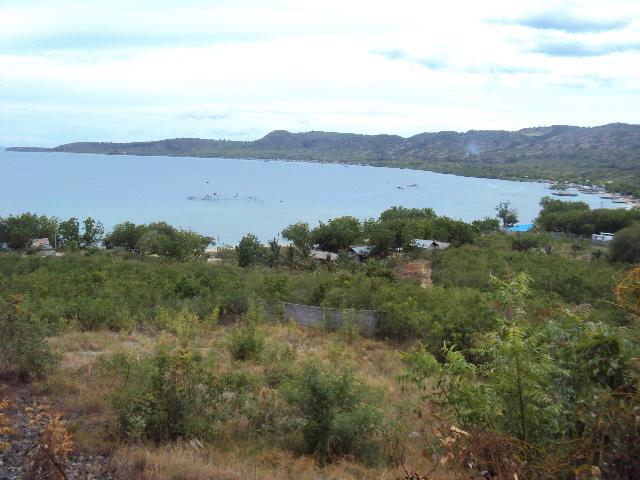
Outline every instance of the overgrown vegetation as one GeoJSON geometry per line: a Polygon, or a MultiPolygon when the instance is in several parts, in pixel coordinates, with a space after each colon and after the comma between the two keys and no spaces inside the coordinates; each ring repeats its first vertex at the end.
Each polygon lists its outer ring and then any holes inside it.
{"type": "Polygon", "coordinates": [[[548,197],[544,197],[540,202],[542,208],[535,222],[537,227],[544,231],[569,233],[588,237],[596,233],[606,232],[613,233],[630,226],[634,223],[640,221],[640,209],[601,209],[591,210],[589,206],[583,202],[566,202],[548,197]]]}
{"type": "MultiPolygon", "coordinates": [[[[248,477],[315,478],[321,469],[337,478],[410,478],[408,471],[445,478],[476,478],[483,474],[503,478],[567,478],[587,470],[620,480],[639,469],[638,418],[638,272],[622,258],[608,257],[607,249],[579,239],[555,239],[545,234],[508,235],[493,231],[493,218],[470,224],[436,216],[431,210],[396,207],[363,224],[349,217],[326,222],[316,233],[300,222],[284,229],[295,245],[280,250],[276,242],[264,247],[247,235],[248,264],[240,265],[244,248],[217,250],[218,263],[206,262],[198,255],[152,254],[137,239],[132,250],[71,249],[61,257],[4,253],[0,257],[1,326],[0,363],[3,381],[30,381],[59,406],[60,416],[47,417],[74,437],[59,455],[62,463],[76,452],[111,452],[120,477],[195,478],[224,478],[231,470],[248,477]],[[377,311],[375,336],[362,338],[348,319],[341,328],[301,327],[283,317],[280,302],[377,311]],[[338,249],[356,238],[373,238],[379,232],[377,253],[361,263],[341,254],[335,262],[315,261],[309,255],[310,246],[321,237],[338,249]],[[453,245],[442,252],[411,248],[408,238],[447,238],[453,245]]],[[[160,223],[145,232],[149,246],[177,232],[160,223]]],[[[10,445],[9,433],[0,412],[0,446],[10,445]]],[[[555,205],[578,213],[584,209],[555,205]]]]}
{"type": "MultiPolygon", "coordinates": [[[[419,385],[429,382],[425,397],[436,409],[438,421],[443,417],[453,424],[461,426],[482,445],[487,436],[499,444],[511,443],[512,449],[508,453],[512,467],[518,475],[537,476],[545,471],[554,476],[561,474],[565,465],[573,463],[578,469],[596,467],[606,473],[607,478],[627,478],[628,472],[640,469],[637,441],[630,439],[638,434],[638,421],[626,416],[640,406],[638,388],[638,365],[633,359],[635,350],[624,331],[587,318],[587,314],[576,309],[560,312],[543,321],[534,321],[526,307],[526,298],[531,295],[531,278],[524,273],[494,280],[500,318],[494,329],[478,337],[476,354],[483,361],[470,363],[455,346],[445,346],[443,350],[444,363],[438,362],[434,355],[419,347],[405,356],[411,367],[407,379],[419,385]],[[622,417],[612,420],[612,407],[624,412],[622,417]],[[611,429],[604,435],[603,422],[611,429]]],[[[489,452],[474,450],[475,461],[494,471],[504,469],[489,452]]]]}
{"type": "Polygon", "coordinates": [[[0,379],[7,381],[28,381],[42,378],[47,372],[54,369],[58,360],[56,355],[51,352],[46,341],[47,331],[44,324],[30,314],[21,310],[22,297],[17,296],[11,296],[0,304],[0,359],[0,379]]]}

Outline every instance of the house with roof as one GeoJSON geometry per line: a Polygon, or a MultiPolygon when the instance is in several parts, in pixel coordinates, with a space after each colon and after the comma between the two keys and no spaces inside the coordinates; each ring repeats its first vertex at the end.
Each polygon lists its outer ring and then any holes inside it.
{"type": "Polygon", "coordinates": [[[324,263],[333,262],[337,260],[339,254],[336,253],[313,249],[310,252],[309,256],[314,259],[324,263]]]}
{"type": "Polygon", "coordinates": [[[44,256],[56,255],[56,250],[50,243],[48,238],[43,238],[39,239],[35,239],[32,241],[31,248],[38,249],[44,256]]]}
{"type": "Polygon", "coordinates": [[[413,239],[411,245],[424,250],[433,251],[438,251],[447,249],[450,245],[450,243],[442,242],[433,240],[413,239]]]}
{"type": "Polygon", "coordinates": [[[596,245],[606,246],[610,245],[609,244],[613,239],[614,238],[614,234],[601,232],[600,234],[593,234],[592,237],[592,243],[596,245]]]}
{"type": "Polygon", "coordinates": [[[362,262],[371,256],[371,247],[367,246],[353,246],[355,247],[350,247],[348,251],[348,255],[351,260],[356,261],[362,262]]]}

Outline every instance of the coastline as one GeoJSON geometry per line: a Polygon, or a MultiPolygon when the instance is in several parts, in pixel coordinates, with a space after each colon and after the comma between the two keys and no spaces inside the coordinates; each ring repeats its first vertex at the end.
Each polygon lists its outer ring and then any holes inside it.
{"type": "Polygon", "coordinates": [[[179,158],[189,159],[193,158],[206,159],[239,160],[250,161],[296,163],[335,165],[347,167],[353,166],[381,168],[391,168],[404,170],[423,171],[466,178],[504,180],[516,182],[535,183],[546,185],[559,184],[566,188],[582,191],[594,188],[602,189],[602,192],[613,196],[615,200],[621,204],[625,204],[633,208],[640,208],[640,198],[633,195],[626,195],[619,192],[609,191],[602,185],[595,187],[591,184],[581,184],[569,181],[561,182],[551,178],[538,178],[534,179],[526,177],[499,175],[476,175],[459,172],[446,171],[441,168],[427,168],[428,164],[420,168],[414,168],[407,166],[392,164],[387,165],[367,162],[355,162],[335,161],[326,159],[320,160],[309,159],[252,157],[196,155],[185,153],[180,154],[124,152],[113,153],[84,151],[69,151],[61,150],[57,147],[50,148],[44,147],[5,147],[4,151],[26,153],[48,153],[81,154],[112,156],[179,158]]]}

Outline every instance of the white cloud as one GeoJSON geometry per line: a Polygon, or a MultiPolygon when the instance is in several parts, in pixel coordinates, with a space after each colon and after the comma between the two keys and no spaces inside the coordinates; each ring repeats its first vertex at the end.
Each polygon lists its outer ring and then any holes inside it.
{"type": "Polygon", "coordinates": [[[635,1],[617,0],[606,5],[596,1],[564,2],[461,1],[437,4],[417,0],[379,1],[348,1],[270,0],[155,2],[148,0],[120,0],[107,2],[23,0],[0,8],[0,88],[5,93],[0,100],[0,144],[11,138],[41,138],[40,143],[92,140],[130,141],[183,136],[215,137],[222,134],[249,141],[277,128],[298,131],[308,129],[410,135],[425,131],[523,127],[556,123],[595,125],[615,121],[635,121],[632,112],[640,107],[637,69],[640,40],[639,11],[635,1]]]}

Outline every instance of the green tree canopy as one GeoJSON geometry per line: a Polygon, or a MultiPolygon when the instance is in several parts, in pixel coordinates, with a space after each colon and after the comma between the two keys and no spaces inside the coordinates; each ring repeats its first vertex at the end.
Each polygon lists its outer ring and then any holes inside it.
{"type": "Polygon", "coordinates": [[[101,222],[95,220],[89,217],[83,221],[83,225],[84,231],[80,238],[82,246],[85,248],[95,247],[101,242],[104,234],[104,228],[101,222]]]}
{"type": "Polygon", "coordinates": [[[565,201],[546,196],[541,199],[539,203],[542,208],[539,214],[541,216],[556,212],[561,212],[585,210],[590,210],[589,204],[581,201],[565,201]]]}
{"type": "Polygon", "coordinates": [[[379,221],[384,222],[396,219],[428,220],[438,217],[432,208],[406,208],[402,206],[392,206],[392,207],[382,212],[379,217],[379,221]]]}
{"type": "Polygon", "coordinates": [[[73,217],[65,221],[60,222],[57,229],[57,245],[67,249],[74,249],[79,247],[80,243],[79,223],[77,218],[73,217]]]}
{"type": "Polygon", "coordinates": [[[613,262],[621,262],[636,263],[640,262],[640,223],[636,223],[617,232],[609,245],[609,259],[613,262]]]}
{"type": "Polygon", "coordinates": [[[138,226],[131,222],[127,221],[122,223],[115,225],[111,232],[106,235],[103,241],[104,246],[109,249],[114,248],[123,248],[128,251],[138,251],[138,242],[147,230],[145,225],[140,225],[138,226]]]}
{"type": "Polygon", "coordinates": [[[125,222],[115,226],[113,230],[104,238],[103,242],[106,248],[123,248],[129,251],[138,252],[145,254],[153,254],[182,261],[189,259],[199,259],[204,258],[207,247],[215,242],[212,237],[204,236],[190,230],[177,229],[165,222],[155,222],[148,225],[136,225],[130,222],[125,222]]]}
{"type": "Polygon", "coordinates": [[[445,242],[452,243],[458,246],[474,242],[478,234],[476,229],[472,225],[460,220],[453,219],[444,216],[422,222],[421,223],[420,237],[413,237],[418,238],[441,241],[445,242]]]}
{"type": "Polygon", "coordinates": [[[237,253],[239,266],[244,268],[253,266],[264,256],[264,248],[255,235],[251,234],[246,234],[235,248],[237,253]]]}
{"type": "Polygon", "coordinates": [[[501,219],[504,227],[509,227],[515,225],[519,221],[518,217],[518,213],[516,209],[508,202],[500,202],[496,207],[497,215],[496,213],[497,218],[501,219]]]}
{"type": "Polygon", "coordinates": [[[24,249],[30,246],[34,239],[47,238],[51,241],[54,239],[57,219],[54,217],[49,218],[44,215],[39,216],[28,212],[17,216],[10,215],[5,218],[0,218],[0,244],[6,248],[11,249],[24,249]]]}
{"type": "Polygon", "coordinates": [[[283,238],[292,241],[293,243],[300,251],[304,256],[308,256],[311,249],[311,237],[309,225],[307,222],[298,222],[287,227],[281,232],[283,238]]]}
{"type": "Polygon", "coordinates": [[[362,237],[362,228],[359,220],[350,216],[344,216],[342,217],[330,220],[326,223],[320,222],[319,226],[313,229],[312,234],[312,241],[316,244],[323,250],[334,252],[347,249],[354,243],[362,237]]]}

